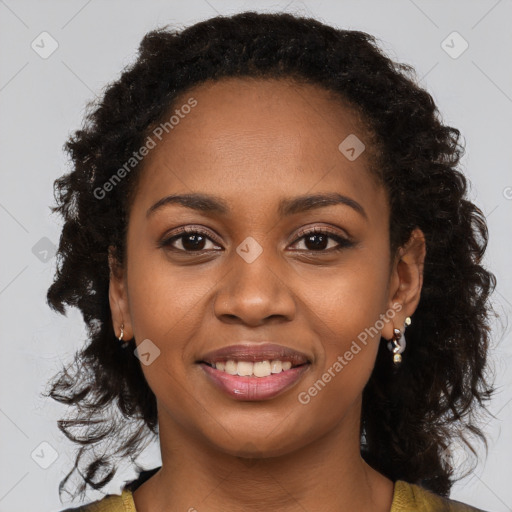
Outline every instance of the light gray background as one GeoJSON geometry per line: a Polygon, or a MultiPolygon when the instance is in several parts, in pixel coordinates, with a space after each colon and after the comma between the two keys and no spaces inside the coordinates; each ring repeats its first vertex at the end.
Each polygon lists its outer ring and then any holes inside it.
{"type": "MultiPolygon", "coordinates": [[[[58,501],[57,486],[74,459],[74,447],[58,430],[55,422],[67,412],[64,407],[39,397],[46,383],[83,342],[85,332],[78,311],[71,311],[66,318],[51,312],[45,303],[45,294],[53,276],[55,261],[51,252],[60,235],[60,218],[50,216],[53,180],[69,169],[61,147],[69,134],[80,126],[86,102],[101,92],[102,86],[118,77],[121,69],[132,61],[141,38],[149,30],[167,23],[184,26],[220,13],[225,14],[256,8],[251,2],[214,0],[162,1],[28,1],[0,0],[0,156],[1,160],[0,217],[1,234],[0,301],[1,356],[0,361],[0,512],[58,511],[65,507],[58,501]],[[45,60],[30,45],[45,30],[58,42],[58,49],[45,60]],[[53,449],[58,456],[51,465],[53,449]]],[[[512,3],[508,0],[456,1],[399,0],[393,1],[258,2],[257,10],[267,11],[280,10],[311,15],[341,28],[364,30],[378,37],[391,57],[414,65],[424,87],[434,96],[446,123],[459,128],[467,141],[463,167],[473,185],[471,196],[488,216],[490,242],[486,262],[499,278],[494,301],[502,322],[495,327],[493,356],[498,392],[490,407],[497,418],[485,420],[490,442],[489,456],[473,473],[455,486],[451,497],[491,511],[512,511],[512,486],[510,482],[512,454],[512,392],[511,385],[512,341],[507,319],[512,309],[510,218],[512,213],[511,136],[512,89],[511,42],[512,3]],[[470,44],[467,50],[455,59],[446,53],[441,43],[455,30],[470,44]]],[[[132,468],[126,466],[106,491],[119,494],[124,481],[136,478],[132,468]]],[[[157,443],[152,445],[140,460],[148,469],[161,463],[157,443]]],[[[102,498],[101,492],[89,492],[87,502],[102,498]]],[[[448,41],[455,50],[460,49],[461,40],[448,41]]]]}

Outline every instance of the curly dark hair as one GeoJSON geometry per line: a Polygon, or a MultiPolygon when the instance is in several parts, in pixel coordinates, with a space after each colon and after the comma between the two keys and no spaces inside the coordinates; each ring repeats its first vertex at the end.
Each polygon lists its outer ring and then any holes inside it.
{"type": "Polygon", "coordinates": [[[54,376],[49,394],[54,399],[77,409],[73,417],[58,421],[59,428],[71,440],[81,445],[73,468],[59,485],[59,496],[76,468],[81,478],[78,488],[82,495],[88,483],[93,489],[102,489],[117,473],[116,459],[134,462],[144,444],[157,435],[157,402],[144,377],[138,358],[115,342],[108,296],[110,246],[121,265],[125,262],[125,240],[128,214],[143,162],[99,200],[96,193],[142,144],[153,127],[169,116],[178,96],[204,81],[233,77],[292,80],[316,85],[332,92],[355,109],[364,123],[376,157],[373,169],[388,193],[390,204],[390,247],[393,252],[406,242],[415,226],[424,231],[427,248],[421,299],[407,333],[407,359],[398,371],[394,371],[385,343],[381,343],[373,373],[363,393],[361,432],[361,454],[368,463],[392,480],[403,479],[447,497],[454,480],[452,444],[460,436],[486,440],[477,422],[494,390],[486,367],[492,311],[490,296],[496,284],[494,276],[480,264],[489,239],[484,214],[467,198],[467,180],[457,168],[463,152],[459,130],[443,124],[431,95],[419,86],[412,66],[394,62],[381,51],[374,37],[361,31],[337,29],[312,19],[286,14],[241,13],[233,16],[219,16],[178,31],[166,27],[147,33],[140,44],[137,60],[107,87],[101,100],[89,104],[83,127],[72,135],[64,146],[71,158],[73,170],[55,181],[56,211],[65,218],[58,251],[56,277],[46,296],[52,309],[65,314],[65,305],[79,307],[87,327],[89,344],[75,353],[74,361],[54,376]],[[84,463],[82,457],[92,451],[94,456],[84,463]],[[102,454],[96,451],[104,443],[102,454]]]}

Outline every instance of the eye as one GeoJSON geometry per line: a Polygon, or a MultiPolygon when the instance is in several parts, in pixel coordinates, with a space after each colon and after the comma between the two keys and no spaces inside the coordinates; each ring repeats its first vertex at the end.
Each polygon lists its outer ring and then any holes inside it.
{"type": "Polygon", "coordinates": [[[315,228],[308,230],[304,230],[298,233],[300,238],[294,244],[303,239],[306,247],[305,251],[314,252],[326,252],[328,253],[338,251],[354,245],[352,241],[326,228],[315,228]],[[334,241],[335,242],[334,247],[329,245],[329,240],[334,241]]]}
{"type": "Polygon", "coordinates": [[[158,245],[158,247],[173,250],[177,252],[200,252],[212,249],[204,246],[209,242],[212,244],[214,249],[221,249],[219,246],[214,244],[210,232],[201,229],[196,227],[182,227],[173,236],[164,238],[158,245]],[[177,242],[178,247],[175,246],[176,241],[177,242]]]}
{"type": "MultiPolygon", "coordinates": [[[[187,226],[180,229],[169,237],[165,237],[158,245],[159,248],[165,248],[173,251],[186,253],[208,251],[214,249],[222,249],[220,246],[215,244],[210,232],[196,227],[187,226]],[[211,247],[206,246],[210,243],[211,247]]],[[[293,245],[304,239],[305,249],[299,249],[303,251],[328,253],[338,251],[354,245],[352,241],[326,228],[314,228],[307,230],[303,230],[298,234],[299,238],[295,241],[293,245]],[[329,241],[335,241],[334,246],[329,246],[329,241]]]]}

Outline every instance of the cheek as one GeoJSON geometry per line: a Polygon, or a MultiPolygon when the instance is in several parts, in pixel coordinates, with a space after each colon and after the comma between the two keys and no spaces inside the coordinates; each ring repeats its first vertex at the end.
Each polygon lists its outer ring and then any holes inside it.
{"type": "Polygon", "coordinates": [[[325,336],[333,342],[327,344],[326,348],[335,346],[342,351],[346,342],[357,337],[360,333],[374,324],[385,311],[388,299],[388,284],[389,276],[386,262],[377,258],[369,251],[362,251],[353,254],[344,264],[335,270],[323,275],[318,272],[314,280],[314,292],[311,292],[311,286],[304,282],[302,295],[311,297],[307,300],[318,318],[320,327],[324,326],[325,336]]]}
{"type": "Polygon", "coordinates": [[[175,414],[182,414],[194,401],[187,392],[193,355],[197,355],[193,342],[205,336],[200,333],[206,321],[206,312],[210,306],[211,290],[221,277],[212,271],[201,271],[194,265],[177,267],[170,262],[163,252],[147,249],[143,247],[134,247],[128,262],[128,283],[130,316],[137,345],[145,342],[144,349],[149,346],[150,364],[142,364],[141,368],[150,387],[158,398],[165,401],[167,397],[172,396],[172,404],[168,404],[175,414]]]}
{"type": "Polygon", "coordinates": [[[189,286],[187,272],[171,272],[169,263],[154,253],[150,255],[142,250],[132,252],[128,267],[128,281],[130,316],[138,349],[141,355],[141,368],[148,384],[159,400],[166,404],[166,410],[172,410],[175,421],[185,424],[189,415],[192,399],[188,393],[184,391],[188,377],[183,355],[186,351],[189,340],[194,339],[196,330],[200,327],[201,317],[199,311],[207,289],[203,290],[196,286],[189,286]],[[144,353],[149,353],[148,359],[144,360],[144,353]]]}
{"type": "Polygon", "coordinates": [[[308,303],[310,324],[320,342],[315,371],[300,390],[303,394],[298,397],[300,403],[309,404],[314,408],[322,409],[326,420],[344,410],[359,397],[372,372],[380,341],[380,332],[384,322],[390,322],[394,316],[394,311],[387,313],[387,296],[388,274],[385,260],[378,261],[371,253],[361,253],[336,272],[315,281],[316,294],[309,293],[308,303]],[[326,404],[336,403],[337,407],[333,409],[326,408],[326,404]]]}
{"type": "Polygon", "coordinates": [[[203,273],[202,278],[198,279],[199,272],[194,266],[174,268],[159,251],[151,251],[141,248],[132,252],[128,267],[128,282],[130,314],[136,339],[141,340],[147,338],[153,339],[157,343],[164,343],[173,340],[179,340],[177,333],[185,334],[186,329],[192,324],[191,319],[198,315],[207,291],[211,285],[203,273]]]}

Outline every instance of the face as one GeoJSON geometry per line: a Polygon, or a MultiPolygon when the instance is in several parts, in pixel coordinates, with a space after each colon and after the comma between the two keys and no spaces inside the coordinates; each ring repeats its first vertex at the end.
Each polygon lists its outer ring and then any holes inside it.
{"type": "Polygon", "coordinates": [[[351,133],[365,143],[365,134],[354,113],[319,87],[276,81],[229,79],[196,87],[179,98],[176,108],[196,100],[195,107],[182,109],[180,119],[146,157],[129,217],[126,267],[111,279],[110,299],[115,330],[124,322],[126,340],[134,336],[138,347],[149,354],[141,368],[158,401],[160,430],[181,431],[196,441],[230,454],[253,452],[270,456],[288,453],[349,425],[358,433],[361,395],[373,368],[381,335],[391,339],[393,326],[401,327],[412,299],[405,295],[408,284],[399,271],[405,263],[394,264],[389,246],[389,210],[386,192],[368,169],[368,148],[354,159],[350,151],[343,153],[338,147],[351,133]],[[207,353],[233,345],[269,342],[300,352],[308,360],[306,365],[266,377],[213,377],[220,372],[202,363],[207,353]],[[187,204],[164,197],[199,193],[208,199],[187,204]],[[304,197],[326,195],[339,201],[306,201],[304,197]]]}

